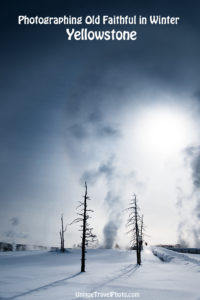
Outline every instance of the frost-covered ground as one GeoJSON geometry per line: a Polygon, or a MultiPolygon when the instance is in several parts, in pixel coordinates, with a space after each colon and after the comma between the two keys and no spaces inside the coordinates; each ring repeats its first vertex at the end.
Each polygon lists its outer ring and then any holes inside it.
{"type": "MultiPolygon", "coordinates": [[[[93,292],[106,293],[133,293],[141,299],[158,300],[170,299],[174,300],[179,299],[195,300],[200,299],[200,265],[199,258],[188,256],[188,260],[184,258],[183,254],[160,248],[154,248],[153,251],[157,254],[158,258],[152,254],[151,250],[147,248],[142,252],[143,262],[141,267],[135,266],[135,251],[130,251],[97,249],[99,250],[89,250],[87,254],[86,273],[80,273],[80,250],[69,250],[69,252],[64,254],[54,252],[40,251],[36,251],[0,253],[0,299],[45,300],[61,300],[86,299],[82,297],[76,299],[76,292],[80,292],[93,293],[93,296],[98,295],[93,292]],[[162,261],[158,257],[164,258],[168,257],[167,262],[162,261]]],[[[105,296],[98,299],[110,299],[105,296]]],[[[128,299],[125,296],[118,299],[128,299]]],[[[114,299],[117,294],[113,294],[114,299]]]]}

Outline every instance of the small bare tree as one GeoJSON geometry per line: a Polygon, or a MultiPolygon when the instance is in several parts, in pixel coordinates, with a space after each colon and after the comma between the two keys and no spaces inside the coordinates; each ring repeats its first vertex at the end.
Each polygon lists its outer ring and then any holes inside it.
{"type": "Polygon", "coordinates": [[[81,233],[82,231],[81,240],[82,238],[81,247],[81,272],[85,272],[85,258],[86,248],[96,241],[96,235],[93,234],[93,228],[91,228],[88,222],[89,217],[90,219],[89,212],[93,212],[93,210],[89,209],[88,208],[88,203],[87,203],[90,199],[88,195],[87,188],[87,184],[85,181],[85,193],[83,197],[85,199],[81,202],[80,200],[79,202],[79,206],[78,204],[77,209],[80,211],[77,213],[78,217],[70,224],[77,223],[81,222],[80,229],[81,233]]]}
{"type": "Polygon", "coordinates": [[[136,254],[137,264],[140,265],[141,263],[141,253],[143,241],[143,226],[144,228],[143,221],[143,217],[142,215],[142,219],[139,214],[139,210],[140,210],[137,203],[137,198],[135,194],[133,198],[134,199],[131,199],[129,207],[125,210],[128,210],[129,212],[128,220],[127,223],[127,227],[130,227],[130,230],[126,233],[131,234],[131,248],[136,250],[136,254]]]}
{"type": "Polygon", "coordinates": [[[61,245],[60,249],[62,253],[63,252],[65,251],[65,247],[64,242],[65,244],[64,233],[65,233],[67,229],[67,225],[64,230],[63,216],[62,214],[61,219],[61,229],[59,233],[60,233],[60,239],[61,245]]]}

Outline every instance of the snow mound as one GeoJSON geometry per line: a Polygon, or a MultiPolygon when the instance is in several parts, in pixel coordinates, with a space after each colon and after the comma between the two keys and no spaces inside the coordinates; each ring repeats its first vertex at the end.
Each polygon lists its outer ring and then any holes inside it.
{"type": "Polygon", "coordinates": [[[158,257],[161,261],[165,262],[169,262],[173,259],[175,258],[169,253],[164,253],[166,252],[161,250],[163,250],[162,248],[154,247],[152,249],[153,254],[158,257]]]}
{"type": "Polygon", "coordinates": [[[200,266],[200,260],[197,258],[192,258],[192,257],[182,253],[176,252],[175,251],[160,247],[152,247],[152,251],[154,255],[158,257],[161,261],[165,262],[169,262],[173,260],[176,261],[180,262],[180,261],[186,264],[190,263],[194,264],[198,266],[200,266]]]}

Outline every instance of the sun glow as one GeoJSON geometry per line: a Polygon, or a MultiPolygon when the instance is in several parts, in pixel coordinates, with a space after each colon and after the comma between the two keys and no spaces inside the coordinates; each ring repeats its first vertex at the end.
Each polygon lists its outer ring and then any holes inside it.
{"type": "Polygon", "coordinates": [[[184,113],[180,111],[173,110],[161,108],[148,110],[144,112],[139,116],[136,127],[137,134],[137,138],[140,145],[146,150],[152,153],[153,152],[156,154],[169,155],[177,153],[187,146],[191,136],[191,125],[190,121],[184,113]]]}

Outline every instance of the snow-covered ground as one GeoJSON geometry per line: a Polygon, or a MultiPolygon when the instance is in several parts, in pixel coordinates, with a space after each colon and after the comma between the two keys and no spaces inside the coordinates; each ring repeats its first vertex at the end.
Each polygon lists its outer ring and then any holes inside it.
{"type": "Polygon", "coordinates": [[[200,280],[200,265],[198,259],[187,256],[189,260],[177,256],[182,254],[165,249],[159,248],[152,249],[159,257],[168,256],[172,258],[164,262],[157,257],[153,255],[151,249],[147,247],[142,254],[142,266],[138,267],[135,263],[135,251],[111,250],[100,249],[94,250],[89,250],[87,254],[86,269],[86,273],[80,273],[80,250],[70,250],[64,254],[55,252],[39,251],[0,253],[0,299],[45,300],[60,300],[87,299],[83,297],[76,297],[78,292],[93,293],[87,295],[102,299],[117,299],[128,299],[120,293],[132,293],[131,299],[138,296],[142,299],[159,300],[170,299],[174,300],[179,299],[195,300],[200,299],[200,292],[199,288],[200,280]],[[114,292],[112,298],[110,297],[112,294],[103,295],[102,293],[109,293],[114,292]]]}

